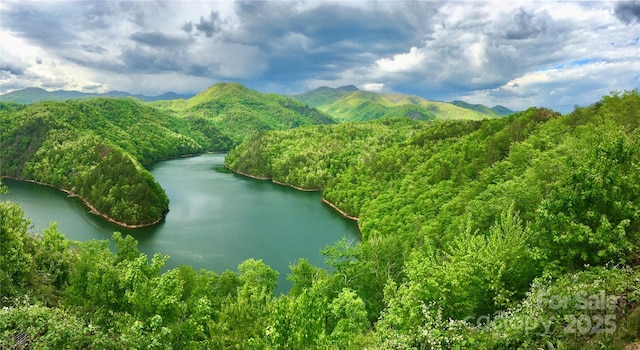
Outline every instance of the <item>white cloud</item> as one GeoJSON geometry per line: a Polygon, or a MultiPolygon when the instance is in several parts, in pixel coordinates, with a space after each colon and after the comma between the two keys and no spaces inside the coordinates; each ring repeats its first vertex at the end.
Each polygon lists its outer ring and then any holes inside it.
{"type": "Polygon", "coordinates": [[[366,83],[368,84],[364,84],[360,85],[360,88],[367,91],[380,92],[384,90],[384,83],[366,83]]]}
{"type": "Polygon", "coordinates": [[[406,72],[414,70],[419,68],[423,68],[422,65],[425,59],[425,54],[420,50],[416,47],[411,47],[408,53],[403,53],[394,55],[393,58],[383,58],[376,61],[377,66],[384,71],[393,73],[398,72],[406,72]]]}
{"type": "Polygon", "coordinates": [[[576,105],[587,105],[593,103],[608,93],[621,90],[620,86],[635,87],[640,86],[640,72],[637,68],[639,63],[629,60],[621,60],[613,62],[597,62],[568,65],[561,68],[530,72],[511,80],[500,87],[473,92],[463,97],[474,103],[481,103],[489,105],[501,104],[514,109],[522,110],[532,106],[548,106],[564,113],[568,112],[576,105]]]}

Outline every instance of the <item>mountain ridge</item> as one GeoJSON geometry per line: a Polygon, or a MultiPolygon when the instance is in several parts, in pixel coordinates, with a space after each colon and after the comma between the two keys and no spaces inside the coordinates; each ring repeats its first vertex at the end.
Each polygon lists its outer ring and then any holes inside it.
{"type": "Polygon", "coordinates": [[[144,102],[148,102],[161,100],[187,99],[195,95],[193,94],[180,94],[170,91],[159,95],[151,96],[140,94],[134,94],[123,91],[111,91],[104,93],[89,93],[72,90],[57,90],[49,91],[45,89],[36,87],[28,87],[23,89],[11,91],[0,95],[0,102],[13,102],[21,104],[31,104],[42,101],[56,101],[60,102],[70,100],[74,100],[96,98],[106,97],[107,98],[122,98],[131,97],[144,102]]]}
{"type": "Polygon", "coordinates": [[[323,86],[310,91],[291,96],[296,99],[329,114],[339,121],[361,121],[389,117],[408,117],[421,120],[444,119],[475,119],[494,118],[513,113],[504,106],[497,111],[482,105],[474,105],[461,101],[457,104],[426,99],[420,96],[398,93],[379,93],[359,89],[351,84],[343,87],[333,88],[323,86]]]}
{"type": "MultiPolygon", "coordinates": [[[[171,91],[156,95],[133,94],[129,92],[116,90],[103,93],[90,93],[72,90],[56,90],[50,91],[37,87],[30,87],[5,93],[0,95],[0,102],[13,102],[21,104],[30,104],[42,101],[63,101],[104,97],[109,98],[122,98],[131,97],[143,102],[148,102],[178,100],[188,100],[216,86],[243,86],[246,91],[252,90],[243,85],[233,82],[220,82],[198,93],[192,94],[179,94],[171,91]]],[[[363,90],[354,85],[346,85],[335,88],[324,86],[299,94],[289,96],[312,107],[320,107],[328,110],[341,109],[336,107],[324,107],[348,95],[355,94],[362,98],[374,102],[378,99],[373,94],[383,96],[390,101],[377,100],[387,107],[395,107],[400,104],[426,105],[425,101],[436,103],[447,103],[449,102],[433,101],[420,96],[398,93],[379,93],[363,90]]],[[[514,111],[499,104],[491,108],[481,104],[473,104],[459,100],[455,100],[449,103],[458,107],[472,110],[491,117],[499,117],[512,114],[514,111]]],[[[384,115],[393,112],[381,113],[384,115]]]]}
{"type": "Polygon", "coordinates": [[[154,107],[168,110],[178,115],[193,119],[200,119],[209,123],[232,140],[234,145],[240,143],[245,137],[261,131],[288,129],[304,125],[321,124],[336,124],[335,120],[317,109],[308,106],[292,98],[276,94],[266,94],[249,88],[239,83],[221,82],[213,85],[192,97],[188,99],[168,100],[149,102],[154,107]]]}

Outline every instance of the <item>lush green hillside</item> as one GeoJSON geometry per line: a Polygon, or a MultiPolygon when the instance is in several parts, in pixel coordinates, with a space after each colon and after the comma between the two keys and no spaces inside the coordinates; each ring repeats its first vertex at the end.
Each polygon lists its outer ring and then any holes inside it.
{"type": "Polygon", "coordinates": [[[152,103],[153,106],[163,109],[167,109],[179,115],[189,118],[203,118],[211,122],[225,135],[238,144],[246,137],[265,130],[280,130],[293,128],[304,125],[323,124],[332,124],[336,121],[314,108],[311,108],[293,99],[275,94],[264,94],[247,88],[237,83],[219,83],[187,100],[161,101],[152,103]]]}
{"type": "Polygon", "coordinates": [[[354,86],[347,86],[335,89],[323,87],[293,97],[302,102],[319,109],[340,121],[362,121],[392,117],[406,117],[419,120],[446,119],[470,119],[475,120],[499,116],[496,112],[488,108],[484,109],[460,107],[450,103],[431,101],[416,96],[400,94],[383,94],[359,90],[354,86]]]}
{"type": "Polygon", "coordinates": [[[302,260],[291,266],[292,289],[285,295],[273,295],[277,273],[260,261],[248,259],[235,272],[213,273],[184,266],[160,273],[167,257],[141,255],[133,238],[114,234],[116,253],[111,252],[107,241],[69,242],[53,225],[39,235],[31,233],[18,205],[0,202],[0,347],[9,349],[28,342],[30,348],[353,349],[624,349],[640,344],[640,155],[640,95],[635,91],[603,97],[598,103],[562,116],[549,110],[533,108],[504,118],[475,121],[437,121],[425,123],[402,118],[258,133],[229,154],[227,166],[300,186],[324,187],[324,196],[358,218],[363,235],[361,245],[343,241],[325,250],[331,273],[302,260]]]}
{"type": "Polygon", "coordinates": [[[499,105],[497,105],[491,108],[491,110],[492,110],[501,116],[506,116],[514,113],[515,112],[506,107],[499,105]]]}
{"type": "MultiPolygon", "coordinates": [[[[564,333],[565,319],[573,313],[581,317],[576,293],[584,288],[587,297],[599,293],[618,298],[633,311],[640,299],[627,293],[640,264],[640,130],[640,97],[636,91],[607,97],[592,106],[561,116],[546,109],[531,109],[499,120],[434,122],[413,128],[368,124],[374,131],[360,134],[346,127],[311,128],[259,135],[230,152],[226,162],[230,168],[287,181],[294,186],[324,187],[324,197],[351,216],[358,217],[364,240],[361,245],[341,251],[356,261],[343,266],[344,287],[352,288],[365,303],[370,321],[377,321],[376,332],[386,341],[409,345],[445,344],[453,339],[484,342],[480,348],[497,347],[540,346],[581,343],[581,336],[612,345],[614,327],[600,329],[604,335],[564,333]],[[545,293],[573,302],[561,310],[534,300],[545,293]],[[543,314],[531,325],[536,333],[517,332],[525,318],[543,314]],[[327,151],[323,145],[339,144],[342,138],[352,138],[357,142],[327,151]],[[475,322],[487,315],[479,331],[461,321],[475,322]],[[616,272],[605,266],[627,266],[628,272],[616,272]],[[507,310],[503,316],[495,317],[497,310],[507,310]],[[549,322],[549,328],[542,332],[542,322],[549,322]],[[613,273],[620,282],[609,281],[613,273]],[[394,137],[373,137],[388,134],[394,137]]],[[[621,308],[587,310],[593,322],[609,317],[622,321],[621,308]]],[[[628,340],[636,339],[639,335],[635,329],[628,340]]],[[[624,320],[637,324],[638,310],[632,320],[624,320]]]]}
{"type": "Polygon", "coordinates": [[[456,100],[451,103],[459,107],[474,110],[492,117],[497,117],[506,116],[514,113],[513,111],[503,106],[497,105],[491,108],[488,107],[481,104],[471,104],[460,100],[456,100]]]}
{"type": "Polygon", "coordinates": [[[360,156],[370,152],[375,153],[407,139],[411,134],[427,126],[427,124],[404,118],[392,118],[365,122],[353,122],[327,126],[309,126],[292,130],[262,133],[232,150],[225,159],[225,165],[235,171],[273,179],[275,181],[307,189],[325,188],[329,180],[333,179],[337,174],[349,170],[360,160],[360,156]]]}
{"type": "Polygon", "coordinates": [[[136,95],[125,92],[114,91],[105,93],[85,93],[77,91],[59,90],[49,92],[49,91],[39,88],[25,88],[0,95],[0,102],[12,102],[22,104],[30,104],[43,101],[61,101],[87,99],[102,97],[109,98],[119,98],[132,97],[142,101],[147,101],[168,100],[189,98],[193,95],[181,95],[171,92],[156,96],[149,96],[137,94],[136,95]]]}
{"type": "Polygon", "coordinates": [[[97,99],[88,101],[46,102],[25,106],[3,104],[0,110],[0,120],[3,126],[0,136],[1,175],[45,183],[78,194],[98,211],[118,222],[130,225],[150,224],[161,219],[168,208],[168,199],[161,188],[141,165],[176,156],[204,152],[209,141],[201,131],[191,132],[194,124],[144,105],[133,99],[97,99]]]}

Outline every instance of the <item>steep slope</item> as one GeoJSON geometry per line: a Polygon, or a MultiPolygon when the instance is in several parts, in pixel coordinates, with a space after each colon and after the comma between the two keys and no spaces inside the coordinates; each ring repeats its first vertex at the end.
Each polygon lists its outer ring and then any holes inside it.
{"type": "Polygon", "coordinates": [[[391,117],[407,117],[421,120],[444,119],[468,119],[477,120],[489,117],[497,117],[496,113],[488,108],[481,111],[460,107],[450,103],[432,101],[416,96],[403,94],[381,93],[370,92],[357,89],[354,85],[334,89],[326,87],[322,87],[293,97],[300,101],[325,112],[340,121],[360,121],[391,117]]]}
{"type": "Polygon", "coordinates": [[[468,109],[476,111],[493,117],[499,117],[500,115],[492,109],[484,105],[480,104],[471,104],[464,101],[456,100],[451,103],[459,107],[468,109]]]}
{"type": "Polygon", "coordinates": [[[168,209],[168,199],[160,187],[142,165],[175,156],[203,152],[207,147],[208,140],[200,133],[192,132],[192,126],[188,121],[146,106],[133,99],[106,99],[60,102],[42,102],[27,106],[0,103],[0,121],[3,127],[0,133],[0,158],[2,162],[1,175],[44,183],[80,196],[94,211],[119,224],[133,226],[152,224],[161,219],[168,209]]]}
{"type": "Polygon", "coordinates": [[[510,115],[514,113],[515,112],[508,108],[500,105],[497,105],[491,108],[494,112],[495,112],[502,116],[505,116],[510,115]]]}
{"type": "Polygon", "coordinates": [[[459,107],[477,111],[486,115],[494,117],[500,117],[510,115],[515,112],[506,107],[499,105],[497,105],[491,108],[481,104],[471,104],[464,101],[456,100],[451,103],[459,107]]]}
{"type": "Polygon", "coordinates": [[[152,103],[153,106],[170,110],[180,115],[190,118],[199,117],[211,121],[222,133],[238,143],[248,136],[264,130],[280,130],[293,128],[304,125],[323,124],[334,124],[334,120],[325,114],[294,99],[274,94],[265,94],[252,90],[237,83],[219,83],[187,100],[163,101],[152,103]]]}

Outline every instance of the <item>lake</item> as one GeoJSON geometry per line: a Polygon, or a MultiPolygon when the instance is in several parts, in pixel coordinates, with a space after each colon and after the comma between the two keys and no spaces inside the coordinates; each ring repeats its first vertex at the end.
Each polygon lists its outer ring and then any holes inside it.
{"type": "Polygon", "coordinates": [[[205,154],[200,156],[163,161],[149,167],[150,172],[165,190],[170,200],[170,210],[164,222],[151,227],[132,230],[119,227],[89,213],[79,200],[55,189],[31,183],[6,179],[2,181],[9,189],[9,193],[1,196],[3,201],[7,199],[20,204],[33,225],[33,231],[41,231],[53,221],[57,222],[59,230],[72,240],[110,239],[113,230],[129,234],[138,239],[140,251],[150,256],[157,252],[171,256],[165,267],[171,268],[184,264],[221,273],[228,268],[236,272],[239,264],[249,258],[262,259],[267,265],[280,272],[278,292],[289,290],[290,284],[286,279],[290,266],[300,258],[306,258],[314,265],[325,266],[320,250],[346,236],[347,240],[359,241],[356,223],[345,218],[323,203],[319,192],[303,192],[284,186],[235,174],[224,167],[224,154],[205,154]]]}

